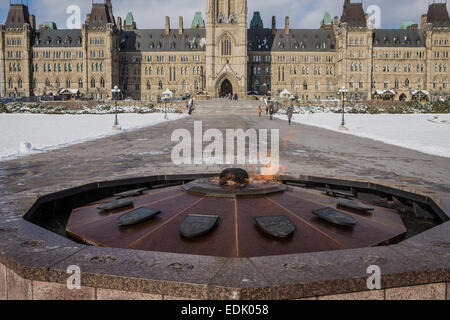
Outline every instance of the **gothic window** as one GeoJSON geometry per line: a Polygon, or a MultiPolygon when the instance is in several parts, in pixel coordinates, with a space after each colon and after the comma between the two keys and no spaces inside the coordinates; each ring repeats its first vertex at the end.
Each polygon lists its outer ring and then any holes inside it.
{"type": "Polygon", "coordinates": [[[353,89],[354,87],[354,80],[352,77],[349,82],[349,88],[353,89]]]}
{"type": "Polygon", "coordinates": [[[384,82],[384,89],[388,89],[389,87],[389,81],[386,79],[384,82]]]}
{"type": "Polygon", "coordinates": [[[194,87],[196,91],[199,90],[199,82],[197,81],[195,81],[195,83],[194,87]]]}
{"type": "Polygon", "coordinates": [[[149,45],[149,48],[152,49],[154,48],[154,44],[152,41],[149,45]]]}
{"type": "Polygon", "coordinates": [[[79,88],[83,88],[83,80],[81,79],[79,79],[78,84],[79,88]]]}
{"type": "Polygon", "coordinates": [[[105,88],[105,81],[102,77],[100,80],[100,86],[103,88],[105,88]]]}
{"type": "Polygon", "coordinates": [[[448,85],[447,79],[445,79],[444,78],[443,83],[442,85],[443,89],[447,89],[448,85]]]}
{"type": "Polygon", "coordinates": [[[61,86],[60,85],[60,81],[58,78],[56,81],[56,88],[60,88],[61,86]]]}
{"type": "Polygon", "coordinates": [[[92,78],[91,81],[91,88],[95,88],[96,86],[96,82],[94,78],[92,78]]]}
{"type": "Polygon", "coordinates": [[[364,88],[364,81],[361,79],[359,82],[359,88],[362,89],[364,88]]]}
{"type": "Polygon", "coordinates": [[[233,55],[232,54],[232,39],[230,35],[226,33],[222,39],[222,55],[227,56],[233,55]]]}
{"type": "Polygon", "coordinates": [[[318,80],[315,85],[315,90],[318,91],[320,90],[320,84],[318,80]]]}
{"type": "Polygon", "coordinates": [[[46,79],[46,83],[45,81],[47,87],[50,87],[51,85],[50,80],[48,79],[46,79]]]}
{"type": "Polygon", "coordinates": [[[304,90],[308,90],[308,84],[306,80],[305,80],[303,84],[303,88],[304,90]]]}
{"type": "Polygon", "coordinates": [[[399,87],[399,81],[397,78],[395,81],[395,89],[398,89],[399,87]]]}
{"type": "Polygon", "coordinates": [[[33,79],[33,88],[37,88],[38,86],[37,80],[35,79],[33,79]]]}
{"type": "Polygon", "coordinates": [[[405,82],[405,87],[409,87],[410,83],[409,79],[406,79],[405,82]]]}
{"type": "Polygon", "coordinates": [[[184,79],[182,86],[183,93],[184,92],[188,91],[187,90],[187,83],[184,79]]]}
{"type": "Polygon", "coordinates": [[[14,86],[13,81],[14,80],[10,79],[8,81],[8,87],[9,89],[13,89],[14,86]]]}
{"type": "Polygon", "coordinates": [[[71,88],[71,83],[70,79],[66,79],[66,88],[71,88]]]}
{"type": "Polygon", "coordinates": [[[418,82],[418,88],[421,89],[422,89],[423,83],[422,79],[419,79],[418,82]]]}
{"type": "Polygon", "coordinates": [[[162,81],[159,81],[158,89],[161,90],[163,89],[163,86],[162,81]]]}
{"type": "Polygon", "coordinates": [[[438,85],[438,81],[436,77],[433,82],[433,89],[436,89],[438,85]]]}
{"type": "Polygon", "coordinates": [[[149,80],[147,82],[147,90],[151,90],[151,84],[149,80]]]}

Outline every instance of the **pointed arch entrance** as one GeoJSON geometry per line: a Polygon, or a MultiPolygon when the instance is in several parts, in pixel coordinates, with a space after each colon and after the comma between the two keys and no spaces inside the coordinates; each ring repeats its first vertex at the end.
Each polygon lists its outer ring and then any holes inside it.
{"type": "Polygon", "coordinates": [[[233,95],[233,86],[231,82],[227,79],[225,79],[222,83],[219,90],[219,97],[227,97],[231,95],[233,95]]]}

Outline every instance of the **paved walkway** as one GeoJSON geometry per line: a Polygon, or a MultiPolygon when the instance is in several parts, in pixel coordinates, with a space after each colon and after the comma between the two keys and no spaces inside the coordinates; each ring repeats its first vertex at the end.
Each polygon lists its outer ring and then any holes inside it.
{"type": "Polygon", "coordinates": [[[206,165],[174,166],[171,161],[171,149],[177,144],[171,141],[171,133],[178,128],[185,128],[193,132],[193,121],[203,121],[204,130],[211,128],[218,128],[224,133],[227,128],[241,128],[245,130],[251,128],[280,129],[281,145],[280,158],[286,174],[331,177],[374,182],[434,196],[441,196],[450,192],[450,163],[449,159],[424,154],[370,140],[298,124],[288,127],[286,121],[278,120],[271,121],[266,117],[259,119],[257,115],[250,115],[254,101],[248,105],[249,114],[235,115],[233,107],[240,108],[238,103],[228,105],[225,114],[202,114],[196,113],[191,117],[105,138],[39,154],[32,155],[18,159],[0,162],[0,214],[22,215],[38,196],[91,182],[129,177],[165,174],[217,172],[227,166],[206,165]]]}

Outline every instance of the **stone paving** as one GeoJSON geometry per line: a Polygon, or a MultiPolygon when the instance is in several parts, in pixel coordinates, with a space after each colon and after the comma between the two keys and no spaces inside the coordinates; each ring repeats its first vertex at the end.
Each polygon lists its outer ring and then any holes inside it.
{"type": "Polygon", "coordinates": [[[194,121],[203,121],[203,129],[216,128],[225,134],[226,129],[245,129],[253,128],[280,129],[280,159],[284,174],[298,176],[314,176],[372,182],[387,185],[437,198],[437,203],[445,201],[446,194],[450,193],[450,159],[425,154],[367,139],[342,134],[304,125],[296,124],[289,127],[286,121],[269,119],[265,116],[260,119],[257,115],[257,101],[243,102],[214,101],[199,103],[196,112],[191,117],[76,145],[16,159],[0,162],[0,215],[9,214],[20,217],[39,196],[86,183],[124,178],[165,174],[217,172],[228,166],[206,165],[189,165],[175,166],[171,160],[171,149],[178,143],[170,141],[174,129],[183,128],[193,132],[194,121]]]}

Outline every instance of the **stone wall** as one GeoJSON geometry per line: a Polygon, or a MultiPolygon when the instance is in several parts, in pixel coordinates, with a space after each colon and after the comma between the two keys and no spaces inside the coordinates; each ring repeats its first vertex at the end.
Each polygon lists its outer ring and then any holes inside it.
{"type": "MultiPolygon", "coordinates": [[[[157,294],[138,292],[134,292],[110,289],[86,287],[82,287],[78,290],[69,290],[64,284],[48,282],[37,281],[25,279],[15,273],[0,263],[0,300],[184,300],[184,298],[157,294]]],[[[308,298],[300,300],[450,300],[450,283],[435,283],[415,286],[394,288],[379,290],[359,292],[308,298]]]]}

